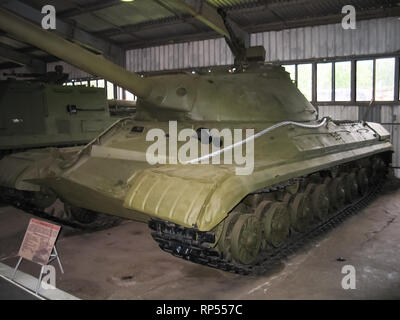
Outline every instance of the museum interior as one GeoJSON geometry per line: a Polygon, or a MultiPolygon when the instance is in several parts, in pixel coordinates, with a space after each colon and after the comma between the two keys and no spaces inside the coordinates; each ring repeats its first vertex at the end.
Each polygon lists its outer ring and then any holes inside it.
{"type": "MultiPolygon", "coordinates": [[[[0,300],[214,300],[260,300],[400,300],[400,0],[385,0],[0,0],[0,300]]],[[[164,308],[155,313],[178,314],[186,310],[164,308]]],[[[208,312],[229,312],[214,305],[208,312]]],[[[240,307],[229,311],[239,313],[240,307]]]]}

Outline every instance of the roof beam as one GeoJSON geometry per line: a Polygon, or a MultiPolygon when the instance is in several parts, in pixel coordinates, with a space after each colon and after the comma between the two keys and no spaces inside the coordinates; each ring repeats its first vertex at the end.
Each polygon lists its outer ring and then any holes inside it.
{"type": "MultiPolygon", "coordinates": [[[[120,65],[125,65],[125,54],[122,48],[114,44],[81,29],[69,23],[63,21],[59,18],[57,18],[57,27],[56,32],[68,39],[87,47],[102,54],[110,60],[120,65]]],[[[17,0],[13,0],[0,3],[2,7],[11,11],[26,19],[38,24],[41,24],[43,14],[39,11],[17,0]]]]}
{"type": "Polygon", "coordinates": [[[224,18],[217,9],[209,4],[204,0],[159,0],[168,5],[193,15],[197,19],[221,35],[225,37],[232,51],[235,56],[239,55],[243,51],[242,47],[248,48],[250,43],[250,38],[249,34],[234,22],[234,21],[224,14],[224,18]]]}
{"type": "MultiPolygon", "coordinates": [[[[135,24],[127,25],[121,27],[122,32],[127,34],[149,30],[156,29],[161,29],[167,27],[172,27],[177,25],[181,25],[187,23],[194,22],[191,20],[195,20],[191,15],[185,19],[185,21],[177,17],[173,17],[160,20],[157,20],[156,23],[151,22],[144,22],[135,24]]],[[[95,34],[102,34],[107,37],[110,37],[121,34],[121,30],[114,28],[108,29],[96,32],[95,34]]],[[[195,29],[202,33],[205,30],[195,29]]]]}
{"type": "Polygon", "coordinates": [[[285,23],[285,19],[274,10],[271,7],[271,0],[262,0],[262,1],[264,4],[266,9],[279,20],[283,22],[284,23],[285,23]]]}
{"type": "Polygon", "coordinates": [[[46,72],[46,63],[40,60],[14,50],[4,45],[0,45],[0,57],[1,57],[11,62],[17,63],[17,64],[28,67],[30,69],[34,72],[41,73],[46,72]]]}
{"type": "MultiPolygon", "coordinates": [[[[118,33],[122,33],[124,32],[121,28],[121,27],[104,18],[95,12],[99,8],[99,4],[95,5],[89,5],[83,6],[76,4],[74,10],[78,10],[79,11],[83,14],[87,14],[92,16],[106,24],[112,26],[120,32],[118,33]]],[[[111,0],[113,1],[106,1],[106,3],[101,5],[102,8],[105,8],[110,7],[116,4],[115,0],[111,0]]],[[[144,40],[140,37],[135,35],[128,32],[133,38],[138,40],[140,41],[144,40]]],[[[122,2],[118,1],[119,5],[122,2]]],[[[60,13],[58,16],[60,17],[60,13]]]]}
{"type": "Polygon", "coordinates": [[[196,34],[185,35],[166,37],[162,39],[147,40],[144,42],[139,42],[135,41],[126,43],[124,45],[125,50],[137,49],[141,49],[150,47],[157,46],[165,45],[174,43],[180,43],[192,41],[206,40],[220,38],[220,35],[214,31],[208,31],[210,32],[194,33],[196,34]]]}
{"type": "Polygon", "coordinates": [[[169,6],[188,13],[192,15],[199,20],[220,34],[225,37],[230,38],[230,34],[225,26],[224,21],[218,13],[216,9],[211,6],[206,2],[201,0],[162,0],[160,1],[169,6]]]}
{"type": "Polygon", "coordinates": [[[154,0],[157,4],[167,10],[175,16],[182,20],[184,22],[189,24],[194,27],[197,31],[202,32],[202,30],[192,21],[192,17],[191,15],[188,19],[186,15],[181,13],[182,12],[178,12],[174,9],[164,3],[163,0],[154,0]]]}

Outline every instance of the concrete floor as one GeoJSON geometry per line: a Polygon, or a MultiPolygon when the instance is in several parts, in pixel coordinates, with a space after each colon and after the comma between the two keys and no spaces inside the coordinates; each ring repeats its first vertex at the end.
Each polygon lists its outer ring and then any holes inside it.
{"type": "MultiPolygon", "coordinates": [[[[89,233],[80,232],[64,227],[57,245],[66,273],[57,273],[57,287],[82,299],[400,299],[400,180],[389,182],[380,196],[370,206],[291,257],[277,270],[263,276],[240,276],[186,262],[161,251],[151,237],[147,225],[129,221],[110,229],[89,233]],[[341,286],[342,279],[345,275],[341,273],[343,265],[353,265],[356,270],[356,290],[344,290],[341,286]],[[346,261],[336,261],[341,257],[346,261]]],[[[0,261],[11,266],[16,263],[16,254],[23,237],[30,215],[9,206],[2,206],[0,210],[0,261]]],[[[20,270],[33,275],[39,274],[39,267],[25,261],[20,270]]]]}

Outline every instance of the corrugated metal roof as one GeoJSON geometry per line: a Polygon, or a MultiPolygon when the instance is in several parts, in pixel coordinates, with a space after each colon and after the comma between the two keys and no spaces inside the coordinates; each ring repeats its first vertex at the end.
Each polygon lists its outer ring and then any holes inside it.
{"type": "Polygon", "coordinates": [[[254,3],[259,1],[257,0],[207,0],[207,2],[219,8],[224,7],[232,7],[243,4],[254,3]]]}
{"type": "Polygon", "coordinates": [[[88,31],[99,31],[111,28],[116,26],[120,27],[128,25],[132,25],[154,20],[157,20],[175,16],[174,14],[163,7],[152,1],[148,0],[137,0],[131,3],[122,3],[99,10],[78,15],[71,18],[88,31]]]}
{"type": "MultiPolygon", "coordinates": [[[[55,0],[25,0],[21,2],[23,2],[29,5],[34,8],[38,9],[43,7],[45,5],[52,5],[56,8],[57,12],[61,12],[75,7],[73,6],[76,4],[80,5],[81,3],[82,5],[82,1],[78,1],[74,0],[75,1],[55,0]]],[[[95,2],[97,1],[89,0],[89,1],[85,1],[86,3],[95,2]]]]}
{"type": "MultiPolygon", "coordinates": [[[[122,48],[127,49],[144,47],[195,40],[202,40],[218,37],[216,33],[204,24],[187,14],[183,14],[166,5],[160,0],[137,0],[127,3],[123,3],[119,0],[14,0],[29,5],[39,12],[44,4],[55,5],[57,12],[57,19],[75,24],[77,27],[122,48]]],[[[288,27],[288,21],[291,28],[303,27],[315,24],[315,18],[319,17],[320,24],[336,23],[336,20],[331,18],[330,22],[324,22],[325,17],[334,16],[340,20],[342,6],[349,4],[354,5],[357,9],[357,14],[368,11],[368,19],[373,18],[375,9],[384,8],[375,13],[376,17],[392,16],[396,11],[400,14],[399,0],[326,0],[322,1],[302,0],[206,0],[210,5],[227,10],[229,17],[248,32],[261,32],[269,30],[280,30],[288,27]]],[[[26,50],[26,46],[2,34],[0,42],[18,50],[26,50]]]]}

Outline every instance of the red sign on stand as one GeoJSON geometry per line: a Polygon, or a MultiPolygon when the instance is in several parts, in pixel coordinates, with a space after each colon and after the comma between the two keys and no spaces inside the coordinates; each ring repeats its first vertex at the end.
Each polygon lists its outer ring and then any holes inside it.
{"type": "Polygon", "coordinates": [[[32,261],[41,265],[46,265],[48,262],[60,230],[60,226],[56,225],[43,221],[32,218],[29,224],[22,243],[18,255],[23,258],[32,261]]]}

